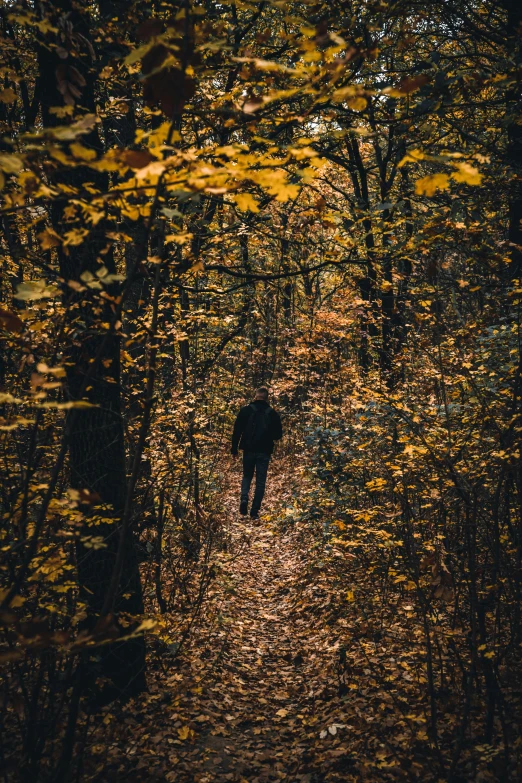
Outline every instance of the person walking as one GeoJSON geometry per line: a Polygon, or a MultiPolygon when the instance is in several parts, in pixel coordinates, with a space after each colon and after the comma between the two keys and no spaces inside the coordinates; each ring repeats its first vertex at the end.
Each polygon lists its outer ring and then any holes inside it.
{"type": "Polygon", "coordinates": [[[274,441],[281,439],[283,433],[280,416],[268,403],[268,389],[264,386],[256,389],[254,401],[246,406],[242,407],[237,416],[233,429],[231,453],[236,458],[239,449],[243,450],[243,474],[241,486],[240,515],[246,515],[248,511],[249,492],[254,474],[256,474],[255,490],[250,513],[251,518],[258,519],[261,505],[265,491],[267,473],[271,455],[274,448],[274,441]]]}

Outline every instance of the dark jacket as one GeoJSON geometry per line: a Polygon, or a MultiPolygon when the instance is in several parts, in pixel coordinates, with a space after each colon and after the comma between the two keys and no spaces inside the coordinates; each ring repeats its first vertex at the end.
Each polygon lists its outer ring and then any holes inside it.
{"type": "Polygon", "coordinates": [[[270,407],[266,401],[262,400],[257,400],[252,403],[241,408],[235,422],[232,438],[232,446],[231,451],[233,455],[237,454],[238,448],[245,451],[258,452],[272,454],[274,446],[274,441],[282,438],[282,428],[280,416],[275,410],[270,407]],[[245,435],[245,431],[250,418],[254,414],[252,406],[259,410],[263,409],[267,410],[268,424],[265,435],[262,439],[252,443],[247,442],[245,435]]]}

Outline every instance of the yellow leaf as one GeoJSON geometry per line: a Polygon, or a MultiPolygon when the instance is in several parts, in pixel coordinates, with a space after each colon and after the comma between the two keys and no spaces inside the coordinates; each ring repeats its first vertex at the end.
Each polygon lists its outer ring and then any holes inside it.
{"type": "Polygon", "coordinates": [[[332,97],[332,101],[337,102],[341,102],[345,101],[349,97],[353,97],[357,93],[358,89],[355,85],[351,85],[341,88],[337,89],[333,92],[332,97]]]}
{"type": "Polygon", "coordinates": [[[352,85],[335,90],[332,95],[332,102],[345,102],[349,107],[355,111],[363,111],[367,105],[367,100],[361,93],[361,87],[357,85],[352,85]]]}
{"type": "Polygon", "coordinates": [[[128,219],[133,221],[137,221],[141,216],[139,208],[135,206],[125,204],[122,209],[122,214],[128,219]]]}
{"type": "Polygon", "coordinates": [[[426,176],[416,181],[415,186],[415,191],[417,195],[421,195],[432,196],[438,190],[447,190],[449,187],[449,175],[442,173],[435,174],[426,176]]]}
{"type": "Polygon", "coordinates": [[[367,99],[361,96],[357,96],[355,97],[346,99],[346,102],[350,108],[354,111],[362,111],[366,108],[367,104],[367,99]]]}
{"type": "Polygon", "coordinates": [[[92,149],[86,147],[76,142],[70,143],[70,150],[74,157],[78,159],[88,161],[92,160],[96,158],[96,151],[92,149]]]}
{"type": "Polygon", "coordinates": [[[52,298],[60,295],[60,289],[56,286],[49,285],[43,280],[35,280],[22,283],[18,285],[14,297],[24,301],[36,300],[44,298],[52,298]]]}
{"type": "Polygon", "coordinates": [[[5,103],[11,103],[15,101],[17,97],[15,91],[11,88],[7,88],[0,91],[0,102],[5,103]]]}
{"type": "Polygon", "coordinates": [[[41,250],[46,250],[56,246],[60,245],[61,241],[61,237],[52,229],[47,226],[44,230],[37,235],[40,244],[41,250]]]}
{"type": "Polygon", "coordinates": [[[189,736],[191,731],[189,726],[185,725],[177,729],[178,735],[181,740],[187,740],[189,736]]]}
{"type": "Polygon", "coordinates": [[[454,164],[458,170],[451,175],[455,181],[465,183],[469,185],[480,185],[482,180],[482,175],[477,168],[465,162],[460,162],[455,164],[454,164]]]}
{"type": "Polygon", "coordinates": [[[239,194],[234,194],[233,198],[238,207],[242,211],[248,211],[256,213],[259,212],[259,208],[257,199],[249,193],[241,193],[239,194]]]}
{"type": "Polygon", "coordinates": [[[69,245],[74,246],[81,245],[86,237],[89,233],[87,229],[79,228],[78,229],[74,229],[68,232],[64,236],[64,245],[69,245]]]}
{"type": "Polygon", "coordinates": [[[278,202],[284,202],[292,198],[295,198],[299,195],[300,189],[299,185],[293,184],[288,184],[285,182],[276,182],[273,184],[269,184],[266,189],[274,196],[278,202]]]}
{"type": "Polygon", "coordinates": [[[281,707],[275,714],[280,717],[283,718],[287,716],[288,712],[289,711],[281,707]]]}
{"type": "Polygon", "coordinates": [[[99,120],[95,114],[85,114],[80,120],[75,123],[70,125],[53,127],[48,130],[48,134],[55,138],[62,140],[73,140],[78,136],[90,132],[99,120]]]}
{"type": "MultiPolygon", "coordinates": [[[[22,402],[22,400],[14,397],[14,396],[8,393],[0,393],[0,404],[11,403],[11,404],[20,403],[22,402]]],[[[0,592],[0,600],[2,600],[1,595],[2,595],[0,592]]]]}
{"type": "Polygon", "coordinates": [[[66,372],[64,368],[60,366],[54,367],[50,367],[45,363],[41,362],[37,364],[37,371],[40,373],[46,373],[54,376],[60,378],[66,376],[66,372]]]}
{"type": "Polygon", "coordinates": [[[13,174],[17,173],[22,169],[23,165],[23,161],[21,157],[17,155],[11,154],[0,154],[0,169],[5,172],[9,174],[13,174]]]}
{"type": "Polygon", "coordinates": [[[136,362],[135,361],[132,357],[127,351],[123,350],[121,353],[121,356],[123,360],[126,364],[133,364],[136,362]]]}
{"type": "Polygon", "coordinates": [[[59,147],[54,145],[48,145],[47,149],[51,157],[63,164],[68,165],[70,162],[70,160],[63,150],[59,147]]]}
{"type": "Polygon", "coordinates": [[[398,164],[399,168],[403,167],[405,165],[409,162],[415,162],[419,160],[424,160],[429,157],[421,150],[417,149],[413,149],[408,151],[408,152],[402,159],[398,164]]]}
{"type": "Polygon", "coordinates": [[[165,237],[165,243],[174,242],[175,244],[182,245],[186,243],[191,241],[193,237],[193,234],[189,232],[180,232],[177,234],[170,234],[165,237]]]}
{"type": "Polygon", "coordinates": [[[65,410],[76,409],[84,409],[97,407],[85,400],[77,400],[75,401],[70,401],[62,403],[53,402],[51,401],[42,403],[39,407],[47,409],[65,410]]]}
{"type": "Polygon", "coordinates": [[[57,117],[62,119],[69,116],[72,116],[74,112],[74,107],[71,105],[66,105],[64,106],[58,106],[50,107],[49,112],[57,117]]]}
{"type": "Polygon", "coordinates": [[[140,633],[146,630],[151,630],[157,627],[157,621],[152,618],[144,619],[136,629],[135,633],[140,633]]]}
{"type": "Polygon", "coordinates": [[[281,63],[274,61],[270,61],[258,58],[240,57],[233,57],[232,59],[237,62],[244,63],[251,63],[260,70],[282,72],[287,73],[292,76],[300,73],[294,68],[289,67],[281,63]]]}
{"type": "Polygon", "coordinates": [[[158,177],[164,172],[166,167],[164,163],[160,161],[153,161],[153,162],[142,168],[136,171],[136,179],[141,180],[150,177],[158,177]]]}

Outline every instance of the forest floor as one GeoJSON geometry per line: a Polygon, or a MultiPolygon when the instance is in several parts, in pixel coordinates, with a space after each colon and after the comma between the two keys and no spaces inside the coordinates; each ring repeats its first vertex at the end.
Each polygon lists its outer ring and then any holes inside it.
{"type": "Polygon", "coordinates": [[[290,468],[282,474],[274,460],[261,520],[253,522],[237,515],[239,475],[228,490],[230,547],[220,558],[217,576],[189,644],[173,665],[163,662],[149,682],[150,693],[120,713],[106,716],[104,741],[94,735],[87,751],[98,770],[89,779],[99,781],[148,781],[262,783],[275,780],[303,783],[372,779],[368,766],[356,758],[351,749],[360,742],[367,726],[364,709],[353,702],[351,690],[340,695],[337,668],[342,637],[347,633],[346,623],[328,624],[323,609],[329,597],[310,567],[310,559],[295,528],[282,524],[299,479],[290,468]],[[107,758],[107,738],[113,736],[107,758]]]}

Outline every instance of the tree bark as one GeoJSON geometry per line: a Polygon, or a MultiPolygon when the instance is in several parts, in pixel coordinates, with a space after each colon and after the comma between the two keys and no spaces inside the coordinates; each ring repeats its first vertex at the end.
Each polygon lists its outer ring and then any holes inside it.
{"type": "Polygon", "coordinates": [[[519,278],[522,272],[522,126],[520,122],[520,114],[522,110],[522,48],[520,36],[522,31],[522,4],[517,0],[504,0],[504,6],[507,11],[507,54],[512,58],[515,72],[515,84],[508,94],[507,120],[508,136],[508,147],[507,154],[508,164],[512,172],[512,178],[509,208],[509,227],[508,234],[512,249],[512,262],[510,270],[512,278],[519,278]]]}
{"type": "MultiPolygon", "coordinates": [[[[72,401],[86,400],[94,407],[72,410],[69,431],[69,462],[71,487],[79,491],[85,520],[82,536],[76,547],[77,566],[81,597],[87,608],[86,628],[95,631],[115,563],[119,526],[127,492],[123,425],[120,392],[120,337],[116,328],[101,326],[114,320],[111,304],[91,288],[78,294],[71,292],[68,281],[79,281],[85,271],[94,274],[103,264],[111,274],[116,271],[112,253],[107,248],[106,230],[109,222],[103,219],[92,229],[88,238],[80,245],[58,248],[59,273],[64,280],[64,298],[69,316],[69,332],[65,360],[68,398],[72,401]],[[103,524],[93,524],[92,506],[97,505],[96,513],[104,519],[103,524]],[[103,538],[103,545],[98,547],[95,540],[103,538]]],[[[92,678],[101,675],[113,684],[104,690],[109,698],[119,695],[135,695],[145,688],[145,647],[143,637],[102,645],[97,652],[97,665],[91,668],[92,678]]],[[[89,112],[95,112],[95,80],[89,18],[87,12],[71,0],[61,0],[47,7],[49,19],[66,21],[71,31],[66,66],[76,69],[84,81],[78,103],[89,112]]],[[[51,109],[64,106],[63,85],[59,83],[60,68],[65,63],[58,56],[49,35],[39,48],[40,98],[43,126],[50,127],[63,123],[51,109]]],[[[143,612],[142,590],[134,541],[130,533],[125,543],[125,562],[119,586],[115,617],[112,630],[116,637],[124,634],[119,619],[126,614],[130,621],[143,612]]],[[[101,192],[108,188],[107,176],[84,166],[78,166],[56,176],[56,181],[81,191],[88,182],[101,192]]],[[[51,221],[58,234],[64,231],[65,213],[63,201],[55,200],[51,206],[51,221]]],[[[103,143],[95,129],[82,138],[82,144],[99,153],[103,143]]],[[[111,296],[119,293],[112,285],[105,290],[111,296]]]]}

